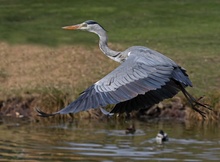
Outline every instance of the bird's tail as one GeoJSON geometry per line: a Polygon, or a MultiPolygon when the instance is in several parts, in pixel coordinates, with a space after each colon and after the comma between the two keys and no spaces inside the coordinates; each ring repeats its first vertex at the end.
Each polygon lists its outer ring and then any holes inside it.
{"type": "Polygon", "coordinates": [[[199,100],[200,100],[204,97],[200,97],[199,99],[195,99],[191,94],[189,94],[183,86],[184,85],[179,84],[181,85],[179,85],[180,89],[188,101],[192,107],[192,109],[193,109],[200,114],[203,118],[204,120],[206,117],[206,113],[203,111],[197,108],[197,106],[200,106],[207,109],[211,110],[213,109],[209,106],[211,105],[200,103],[199,100]]]}
{"type": "Polygon", "coordinates": [[[43,117],[55,116],[57,113],[48,114],[44,112],[37,108],[35,109],[38,113],[38,116],[43,117]]]}

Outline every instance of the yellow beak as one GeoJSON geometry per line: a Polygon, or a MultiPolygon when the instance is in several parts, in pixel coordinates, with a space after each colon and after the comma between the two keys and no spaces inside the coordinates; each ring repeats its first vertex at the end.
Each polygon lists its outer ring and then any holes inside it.
{"type": "Polygon", "coordinates": [[[75,25],[62,27],[62,29],[69,30],[76,30],[80,28],[82,26],[78,24],[79,25],[75,25]]]}

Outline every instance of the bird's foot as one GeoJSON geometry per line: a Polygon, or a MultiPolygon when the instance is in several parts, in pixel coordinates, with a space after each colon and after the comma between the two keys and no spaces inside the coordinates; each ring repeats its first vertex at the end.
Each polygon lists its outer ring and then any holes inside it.
{"type": "Polygon", "coordinates": [[[207,110],[212,110],[211,106],[207,104],[202,104],[204,103],[199,102],[204,96],[201,97],[196,100],[193,100],[194,103],[192,103],[192,108],[200,114],[203,118],[204,119],[206,119],[206,113],[203,111],[198,109],[197,106],[201,106],[201,107],[209,109],[207,110]]]}

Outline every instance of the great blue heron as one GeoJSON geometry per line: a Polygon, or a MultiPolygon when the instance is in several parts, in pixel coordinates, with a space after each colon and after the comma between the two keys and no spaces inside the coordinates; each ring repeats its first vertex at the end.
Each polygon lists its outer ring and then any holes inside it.
{"type": "Polygon", "coordinates": [[[122,64],[103,78],[95,83],[80,94],[78,98],[67,106],[59,111],[49,114],[45,113],[38,109],[39,116],[46,117],[58,114],[62,114],[75,113],[93,108],[100,108],[102,112],[107,114],[121,113],[125,112],[129,114],[132,110],[147,109],[165,99],[170,98],[177,94],[181,90],[191,105],[193,109],[205,117],[205,113],[197,108],[198,105],[209,109],[208,105],[203,104],[199,102],[184,89],[188,86],[192,87],[192,84],[186,73],[186,70],[179,66],[174,61],[158,52],[143,46],[133,46],[122,52],[120,51],[115,51],[109,48],[107,44],[108,41],[106,32],[104,28],[96,22],[91,19],[80,24],[62,27],[63,29],[72,30],[83,30],[95,33],[99,36],[99,46],[101,50],[105,55],[114,60],[122,64]],[[110,104],[116,105],[109,113],[102,108],[110,104]]]}

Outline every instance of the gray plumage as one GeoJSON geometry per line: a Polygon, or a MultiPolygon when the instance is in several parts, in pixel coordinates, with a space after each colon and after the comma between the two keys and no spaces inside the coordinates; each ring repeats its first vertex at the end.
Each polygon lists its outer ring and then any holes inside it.
{"type": "Polygon", "coordinates": [[[105,29],[95,21],[90,20],[81,24],[63,27],[63,29],[75,30],[77,29],[84,30],[95,33],[100,37],[99,46],[102,52],[110,58],[121,63],[121,65],[81,93],[80,96],[66,107],[57,112],[51,114],[47,114],[37,109],[39,116],[45,117],[60,114],[75,113],[93,108],[97,108],[104,107],[110,104],[116,105],[110,113],[116,113],[131,112],[132,110],[147,109],[165,99],[170,98],[177,94],[180,90],[185,95],[194,110],[195,110],[205,117],[205,113],[197,108],[196,106],[201,106],[206,108],[210,108],[208,106],[200,103],[188,93],[185,89],[188,86],[192,87],[192,84],[186,73],[185,69],[179,66],[172,60],[158,52],[142,46],[133,46],[122,52],[112,50],[108,47],[107,42],[108,41],[105,29]]]}

